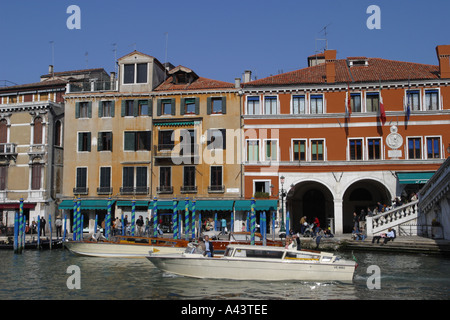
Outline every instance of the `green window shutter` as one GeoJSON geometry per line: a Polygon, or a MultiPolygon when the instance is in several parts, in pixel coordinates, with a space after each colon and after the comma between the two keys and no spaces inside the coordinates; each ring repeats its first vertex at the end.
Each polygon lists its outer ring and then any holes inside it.
{"type": "Polygon", "coordinates": [[[213,98],[209,97],[207,99],[207,113],[209,116],[212,112],[212,99],[213,98]]]}
{"type": "Polygon", "coordinates": [[[92,118],[92,102],[88,102],[88,118],[92,118]]]}
{"type": "Polygon", "coordinates": [[[139,115],[139,100],[134,100],[133,105],[133,116],[136,117],[139,115]]]}
{"type": "Polygon", "coordinates": [[[78,152],[82,151],[82,133],[78,133],[78,152]]]}
{"type": "Polygon", "coordinates": [[[226,114],[226,97],[222,97],[222,114],[226,114]]]}
{"type": "Polygon", "coordinates": [[[104,102],[100,101],[98,103],[98,118],[101,118],[103,114],[103,103],[104,102]]]}
{"type": "Polygon", "coordinates": [[[184,115],[185,113],[185,108],[186,100],[185,98],[181,98],[180,101],[180,115],[184,115]]]}
{"type": "Polygon", "coordinates": [[[98,132],[97,145],[97,151],[101,151],[103,148],[102,133],[100,132],[98,132]]]}
{"type": "Polygon", "coordinates": [[[163,100],[159,99],[157,101],[157,116],[161,116],[162,101],[163,100]]]}
{"type": "Polygon", "coordinates": [[[125,132],[124,135],[124,150],[129,151],[135,151],[135,132],[125,132]]]}
{"type": "Polygon", "coordinates": [[[171,101],[171,114],[174,115],[175,115],[176,108],[175,107],[175,98],[172,98],[171,101]]]}
{"type": "Polygon", "coordinates": [[[199,107],[200,108],[199,102],[199,98],[197,98],[199,97],[195,98],[195,114],[197,115],[201,114],[200,113],[199,107]]]}
{"type": "Polygon", "coordinates": [[[150,99],[148,101],[148,116],[153,117],[153,101],[154,100],[150,99]]]}
{"type": "Polygon", "coordinates": [[[115,115],[115,100],[111,101],[111,117],[114,117],[115,115]]]}
{"type": "Polygon", "coordinates": [[[81,103],[77,102],[75,108],[75,117],[77,120],[80,116],[80,104],[81,103]]]}
{"type": "Polygon", "coordinates": [[[122,100],[121,105],[121,116],[124,117],[125,117],[126,101],[127,100],[122,100]]]}
{"type": "Polygon", "coordinates": [[[88,140],[87,147],[87,151],[90,152],[91,150],[91,132],[88,132],[87,135],[87,142],[88,140]]]}

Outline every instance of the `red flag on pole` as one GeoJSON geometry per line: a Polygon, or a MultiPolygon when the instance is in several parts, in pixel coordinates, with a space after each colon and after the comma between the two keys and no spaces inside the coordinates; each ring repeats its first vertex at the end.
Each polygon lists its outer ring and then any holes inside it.
{"type": "Polygon", "coordinates": [[[381,93],[380,96],[380,119],[382,123],[382,125],[384,125],[386,121],[386,115],[384,106],[382,96],[381,98],[381,93]]]}

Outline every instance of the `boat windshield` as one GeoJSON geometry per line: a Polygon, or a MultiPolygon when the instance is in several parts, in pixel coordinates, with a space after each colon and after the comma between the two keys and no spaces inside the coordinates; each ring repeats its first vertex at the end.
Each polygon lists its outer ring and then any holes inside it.
{"type": "Polygon", "coordinates": [[[268,250],[248,249],[236,249],[235,252],[234,256],[237,257],[261,258],[277,259],[281,259],[283,255],[283,251],[273,250],[268,250]]]}
{"type": "Polygon", "coordinates": [[[290,260],[310,261],[319,261],[320,259],[320,255],[314,255],[306,254],[299,252],[287,252],[285,258],[285,259],[290,260]]]}

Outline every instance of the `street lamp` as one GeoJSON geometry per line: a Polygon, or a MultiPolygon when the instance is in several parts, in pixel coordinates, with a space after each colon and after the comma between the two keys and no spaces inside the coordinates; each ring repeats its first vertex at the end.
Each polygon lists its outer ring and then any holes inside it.
{"type": "Polygon", "coordinates": [[[280,177],[281,188],[280,192],[282,204],[281,215],[281,221],[280,232],[286,232],[286,230],[284,220],[284,199],[286,196],[285,190],[284,190],[283,186],[285,181],[285,177],[283,176],[280,177]]]}

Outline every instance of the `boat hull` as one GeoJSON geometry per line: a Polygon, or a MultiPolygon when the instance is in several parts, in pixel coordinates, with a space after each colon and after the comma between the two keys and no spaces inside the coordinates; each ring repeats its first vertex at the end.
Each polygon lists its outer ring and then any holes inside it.
{"type": "Polygon", "coordinates": [[[144,258],[149,255],[149,252],[152,251],[156,254],[162,254],[179,253],[184,252],[185,248],[183,247],[155,246],[147,244],[133,244],[119,243],[97,242],[67,242],[63,244],[68,250],[75,254],[84,256],[97,257],[135,258],[144,258]]]}
{"type": "Polygon", "coordinates": [[[163,271],[179,275],[199,278],[220,279],[243,280],[257,280],[280,281],[296,280],[311,281],[332,281],[351,282],[355,271],[355,263],[351,261],[344,261],[341,263],[326,264],[312,263],[300,263],[286,260],[279,262],[244,259],[210,258],[183,255],[180,254],[176,255],[151,255],[147,257],[156,267],[163,271]]]}

